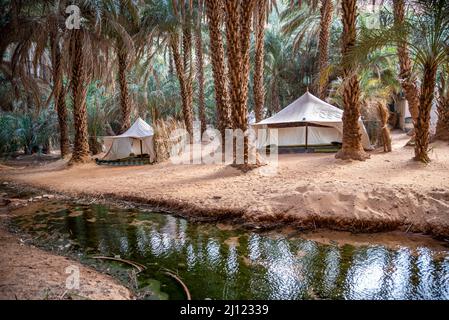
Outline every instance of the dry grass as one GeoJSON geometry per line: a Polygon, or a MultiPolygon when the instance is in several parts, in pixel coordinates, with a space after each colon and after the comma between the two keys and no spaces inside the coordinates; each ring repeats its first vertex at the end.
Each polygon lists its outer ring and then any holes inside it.
{"type": "Polygon", "coordinates": [[[170,118],[166,120],[160,119],[161,120],[156,120],[153,124],[155,132],[154,137],[154,141],[156,156],[156,162],[162,162],[170,158],[170,151],[174,145],[180,142],[182,138],[181,134],[176,136],[178,137],[173,138],[176,130],[185,130],[185,126],[184,122],[180,121],[170,118]]]}

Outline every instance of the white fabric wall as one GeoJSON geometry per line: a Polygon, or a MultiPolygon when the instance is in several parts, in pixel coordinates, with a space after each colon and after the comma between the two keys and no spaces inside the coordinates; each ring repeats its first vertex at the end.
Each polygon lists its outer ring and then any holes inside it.
{"type": "MultiPolygon", "coordinates": [[[[336,128],[308,127],[308,145],[315,145],[330,144],[333,142],[341,142],[342,138],[341,134],[336,128]]],[[[306,133],[306,127],[293,127],[289,128],[278,128],[278,140],[279,146],[286,146],[305,145],[306,133]]]]}
{"type": "MultiPolygon", "coordinates": [[[[132,138],[126,137],[121,138],[105,139],[105,144],[107,152],[103,160],[115,160],[129,157],[131,153],[137,155],[141,154],[140,144],[140,140],[132,138]]],[[[153,136],[142,139],[142,152],[145,154],[149,154],[151,162],[155,160],[155,154],[153,146],[153,136]]]]}

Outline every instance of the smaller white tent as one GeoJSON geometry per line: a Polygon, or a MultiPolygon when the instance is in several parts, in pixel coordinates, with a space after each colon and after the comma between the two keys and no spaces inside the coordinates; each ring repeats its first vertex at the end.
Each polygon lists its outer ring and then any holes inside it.
{"type": "MultiPolygon", "coordinates": [[[[320,145],[327,145],[336,142],[342,142],[343,125],[342,120],[343,110],[333,106],[321,100],[307,91],[306,93],[276,114],[253,125],[256,130],[264,128],[262,136],[259,135],[258,147],[262,147],[268,145],[268,138],[271,130],[275,129],[278,130],[278,146],[298,146],[303,145],[307,146],[320,145]]],[[[368,150],[372,149],[367,132],[361,119],[359,119],[360,131],[362,138],[363,147],[368,150]]]]}
{"type": "Polygon", "coordinates": [[[105,157],[104,155],[103,160],[114,160],[126,158],[133,154],[135,155],[148,154],[151,162],[155,160],[155,155],[153,141],[154,132],[151,126],[139,117],[129,129],[121,135],[105,137],[104,141],[105,147],[107,151],[105,157]]]}

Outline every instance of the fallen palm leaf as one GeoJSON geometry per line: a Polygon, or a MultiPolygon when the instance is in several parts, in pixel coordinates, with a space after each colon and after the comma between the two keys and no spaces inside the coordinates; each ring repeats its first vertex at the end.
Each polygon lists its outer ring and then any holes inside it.
{"type": "Polygon", "coordinates": [[[185,292],[187,299],[187,300],[191,300],[191,295],[188,288],[182,280],[175,274],[167,269],[163,268],[167,271],[164,271],[165,274],[171,277],[177,281],[183,288],[185,292]]]}
{"type": "Polygon", "coordinates": [[[102,256],[94,256],[91,258],[98,259],[111,260],[128,264],[134,267],[138,270],[139,273],[147,268],[143,265],[139,263],[124,259],[112,257],[102,256]]]}

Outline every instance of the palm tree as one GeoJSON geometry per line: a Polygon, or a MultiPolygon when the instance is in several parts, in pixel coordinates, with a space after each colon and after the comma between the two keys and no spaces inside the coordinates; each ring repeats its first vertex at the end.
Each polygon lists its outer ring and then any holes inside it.
{"type": "Polygon", "coordinates": [[[329,81],[329,72],[328,68],[329,62],[329,50],[330,28],[332,23],[333,9],[333,0],[321,0],[321,4],[320,13],[321,14],[320,21],[319,45],[318,48],[319,56],[318,60],[319,66],[319,77],[318,94],[319,98],[324,100],[327,96],[327,91],[326,91],[329,81]]]}
{"type": "MultiPolygon", "coordinates": [[[[291,58],[291,52],[277,31],[270,30],[266,33],[265,40],[265,56],[264,60],[265,80],[267,90],[266,95],[266,109],[267,115],[271,115],[281,110],[281,100],[282,92],[289,91],[286,85],[286,79],[294,78],[297,74],[295,68],[294,63],[291,58]]],[[[292,81],[295,83],[295,89],[297,86],[296,81],[292,81]]],[[[296,91],[292,94],[296,96],[296,91]]]]}
{"type": "Polygon", "coordinates": [[[99,6],[96,1],[83,1],[77,2],[83,15],[83,19],[79,29],[74,29],[66,31],[68,50],[65,50],[69,56],[65,59],[71,67],[70,71],[73,117],[75,133],[74,144],[70,164],[86,162],[90,160],[89,153],[89,145],[88,122],[86,104],[86,96],[89,83],[93,77],[104,77],[104,72],[105,59],[108,60],[107,54],[109,50],[109,43],[105,41],[104,34],[101,33],[102,29],[103,19],[107,18],[104,14],[103,7],[99,6]]]}
{"type": "Polygon", "coordinates": [[[133,60],[135,55],[135,45],[133,37],[137,35],[139,31],[139,13],[135,4],[131,1],[114,0],[112,1],[104,1],[104,5],[103,32],[111,41],[116,53],[116,59],[120,92],[120,102],[122,117],[121,132],[127,131],[131,124],[131,113],[132,109],[128,86],[128,73],[129,67],[133,60]]]}
{"type": "Polygon", "coordinates": [[[419,99],[418,117],[415,126],[415,160],[427,163],[430,159],[428,154],[429,144],[430,115],[435,93],[438,69],[446,64],[449,58],[447,53],[447,49],[449,44],[449,3],[443,0],[414,0],[414,13],[409,18],[405,18],[402,23],[395,23],[394,27],[375,30],[370,30],[363,33],[360,43],[354,52],[354,60],[360,55],[363,56],[374,49],[403,42],[406,42],[406,47],[409,53],[415,57],[415,66],[420,68],[422,76],[419,99]]]}
{"type": "MultiPolygon", "coordinates": [[[[250,63],[250,38],[253,7],[257,4],[255,0],[225,0],[226,22],[227,54],[228,58],[228,74],[230,82],[231,93],[232,115],[233,128],[246,132],[247,128],[247,108],[248,86],[250,63]]],[[[244,140],[243,159],[245,165],[249,164],[249,153],[247,136],[244,140]]]]}
{"type": "MultiPolygon", "coordinates": [[[[54,104],[58,117],[60,137],[59,141],[60,145],[61,157],[65,157],[69,152],[69,143],[67,121],[67,110],[65,102],[65,91],[63,85],[63,69],[64,64],[61,51],[62,39],[62,30],[61,25],[64,19],[62,11],[65,9],[63,2],[56,5],[51,1],[43,1],[38,3],[30,1],[25,1],[11,5],[15,6],[14,15],[9,23],[4,26],[4,32],[1,46],[4,50],[9,44],[14,44],[14,61],[12,61],[12,70],[14,74],[18,75],[22,78],[26,77],[26,72],[20,71],[24,68],[29,70],[31,66],[29,62],[30,58],[34,61],[34,68],[47,69],[44,64],[38,65],[36,62],[46,60],[48,57],[51,62],[51,69],[53,80],[52,96],[54,97],[54,104]],[[29,12],[39,12],[38,15],[31,16],[29,12]]],[[[38,78],[33,77],[27,77],[26,81],[22,81],[28,91],[32,92],[37,106],[40,106],[38,78]]]]}
{"type": "Polygon", "coordinates": [[[187,10],[185,1],[154,1],[150,0],[143,15],[142,30],[150,30],[155,36],[167,39],[170,54],[172,54],[180,89],[182,106],[182,113],[187,131],[192,137],[193,131],[193,90],[192,79],[193,73],[191,65],[191,11],[187,10]]]}
{"type": "Polygon", "coordinates": [[[201,123],[201,133],[204,133],[206,130],[206,115],[205,108],[204,85],[205,80],[204,77],[204,69],[203,52],[202,29],[202,23],[204,2],[201,0],[199,3],[197,10],[197,22],[194,28],[195,47],[196,57],[196,65],[198,89],[198,107],[199,119],[201,123]]]}
{"type": "Polygon", "coordinates": [[[302,7],[302,1],[298,1],[298,6],[295,5],[295,0],[290,0],[290,8],[286,9],[281,16],[281,20],[285,22],[281,30],[285,35],[289,36],[294,34],[293,43],[294,52],[297,52],[304,39],[308,44],[313,45],[317,34],[318,36],[318,46],[317,50],[318,60],[318,76],[315,81],[316,93],[321,99],[327,98],[327,89],[329,82],[329,75],[330,71],[329,64],[329,46],[331,26],[333,22],[334,0],[312,0],[304,1],[307,5],[302,7]],[[321,4],[319,15],[316,11],[319,1],[321,4]]]}
{"type": "Polygon", "coordinates": [[[65,101],[65,90],[63,84],[63,64],[60,43],[61,36],[59,32],[52,32],[50,35],[51,56],[53,72],[53,91],[55,108],[57,112],[58,118],[60,137],[60,150],[62,159],[69,154],[69,140],[67,120],[67,109],[65,101]]]}
{"type": "Polygon", "coordinates": [[[442,69],[440,73],[440,83],[438,87],[438,93],[437,105],[438,119],[436,127],[435,138],[440,140],[449,141],[449,81],[448,77],[449,71],[449,65],[446,64],[442,69]]]}
{"type": "Polygon", "coordinates": [[[363,149],[361,138],[359,123],[360,113],[360,90],[358,77],[356,73],[356,64],[347,58],[349,51],[355,46],[356,40],[357,0],[347,0],[342,2],[341,8],[342,12],[343,31],[342,38],[343,74],[344,79],[343,90],[343,105],[344,109],[343,116],[343,132],[342,147],[335,157],[338,159],[347,159],[364,161],[370,157],[363,149]]]}
{"type": "Polygon", "coordinates": [[[208,20],[208,24],[210,41],[211,61],[212,65],[214,84],[215,97],[218,117],[218,128],[224,138],[226,128],[231,128],[230,108],[229,99],[229,94],[227,86],[226,73],[226,68],[224,52],[224,47],[221,30],[224,14],[223,9],[224,3],[220,0],[205,0],[206,4],[206,12],[208,20]]]}
{"type": "MultiPolygon", "coordinates": [[[[418,117],[419,97],[419,88],[413,75],[412,70],[412,62],[410,58],[409,51],[407,47],[407,41],[399,41],[397,44],[397,53],[399,61],[400,70],[399,77],[406,98],[408,102],[410,114],[411,114],[414,124],[416,125],[418,117]]],[[[395,0],[393,3],[394,21],[397,26],[401,26],[404,22],[405,16],[405,0],[395,0]]]]}
{"type": "Polygon", "coordinates": [[[266,9],[267,5],[266,0],[258,0],[257,5],[255,8],[255,23],[256,27],[255,48],[254,78],[254,107],[256,122],[261,121],[263,116],[263,109],[265,97],[264,83],[263,82],[264,77],[263,73],[264,69],[264,42],[265,34],[266,14],[267,16],[266,9]]]}
{"type": "Polygon", "coordinates": [[[182,31],[182,47],[183,67],[183,71],[185,87],[185,91],[186,107],[184,112],[186,115],[186,126],[188,131],[192,136],[193,130],[193,74],[192,51],[192,23],[193,17],[192,13],[193,9],[193,4],[191,1],[188,5],[189,6],[187,9],[187,2],[183,0],[179,2],[180,6],[180,10],[181,14],[180,19],[182,31]]]}
{"type": "Polygon", "coordinates": [[[87,162],[89,159],[89,151],[88,134],[87,121],[86,98],[88,78],[88,74],[86,68],[86,55],[83,49],[84,42],[87,36],[83,29],[75,29],[70,31],[70,57],[72,66],[71,73],[71,85],[73,109],[73,114],[75,133],[74,146],[70,162],[73,163],[87,162]]]}

